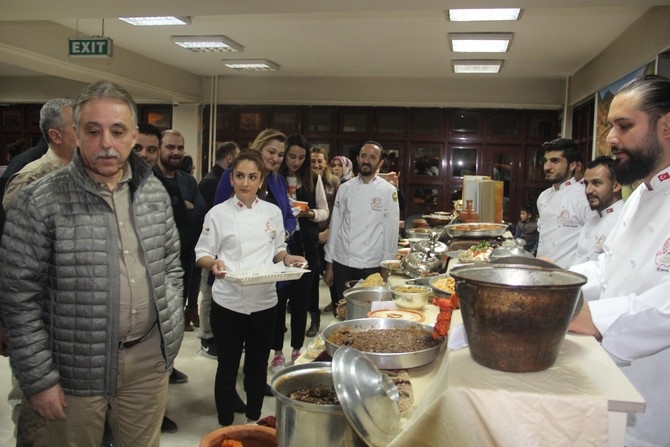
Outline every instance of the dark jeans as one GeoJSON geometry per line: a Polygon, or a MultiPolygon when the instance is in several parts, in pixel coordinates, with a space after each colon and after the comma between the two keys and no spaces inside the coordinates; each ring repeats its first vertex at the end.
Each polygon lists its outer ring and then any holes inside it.
{"type": "Polygon", "coordinates": [[[229,310],[213,302],[210,317],[214,336],[218,349],[218,364],[215,379],[215,386],[214,395],[219,421],[223,425],[231,425],[233,417],[235,400],[235,385],[243,348],[245,352],[245,357],[243,369],[244,377],[243,383],[247,398],[247,408],[246,415],[248,419],[256,420],[260,418],[267,378],[268,357],[270,352],[275,319],[276,307],[246,315],[229,310]]]}
{"type": "Polygon", "coordinates": [[[361,269],[350,267],[334,262],[333,263],[334,284],[337,295],[337,300],[343,298],[345,289],[345,285],[346,281],[363,279],[372,274],[381,272],[381,267],[365,268],[361,269]]]}

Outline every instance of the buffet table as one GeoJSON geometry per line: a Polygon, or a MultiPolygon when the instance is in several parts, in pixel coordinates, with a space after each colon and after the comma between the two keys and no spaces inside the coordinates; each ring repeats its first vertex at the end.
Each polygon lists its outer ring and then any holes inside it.
{"type": "MultiPolygon", "coordinates": [[[[627,414],[644,411],[645,401],[593,337],[567,334],[555,365],[545,371],[529,373],[513,373],[494,370],[478,364],[472,359],[468,348],[452,349],[444,343],[437,359],[430,364],[408,370],[414,396],[414,408],[401,421],[401,430],[389,447],[411,446],[448,446],[467,447],[500,446],[589,445],[623,447],[627,414]]],[[[426,323],[434,324],[439,309],[430,303],[423,309],[426,323]]],[[[460,311],[455,310],[452,319],[450,335],[463,330],[460,311]]],[[[389,286],[404,283],[405,277],[392,276],[388,278],[389,286]]]]}
{"type": "MultiPolygon", "coordinates": [[[[644,400],[594,339],[590,337],[567,335],[556,364],[545,371],[533,373],[511,373],[493,370],[480,365],[473,361],[467,348],[452,350],[445,347],[434,364],[409,370],[415,397],[415,411],[403,422],[404,428],[389,446],[508,446],[531,445],[598,445],[623,446],[627,412],[644,412],[644,400]]],[[[437,312],[435,306],[426,306],[426,321],[432,321],[437,312]]],[[[455,311],[452,321],[452,329],[460,324],[460,313],[455,311]]]]}

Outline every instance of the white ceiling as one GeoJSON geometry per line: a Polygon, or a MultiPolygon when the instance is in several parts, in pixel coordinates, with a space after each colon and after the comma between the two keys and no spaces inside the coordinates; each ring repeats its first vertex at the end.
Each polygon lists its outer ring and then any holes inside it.
{"type": "MultiPolygon", "coordinates": [[[[272,60],[281,66],[280,76],[347,76],[429,77],[434,78],[461,76],[452,73],[450,60],[457,58],[497,58],[501,56],[484,54],[458,55],[451,52],[447,37],[448,32],[511,32],[515,34],[509,52],[503,55],[504,63],[500,77],[564,78],[573,74],[597,55],[653,5],[670,5],[670,0],[527,0],[509,1],[479,0],[477,7],[523,7],[521,19],[515,22],[452,23],[444,18],[449,7],[474,7],[472,0],[218,0],[119,0],[112,2],[84,0],[1,0],[2,20],[50,20],[73,29],[73,35],[103,35],[114,40],[114,45],[198,75],[273,76],[272,72],[248,74],[226,69],[220,61],[224,58],[260,58],[272,60]],[[223,34],[242,45],[245,52],[228,54],[222,53],[196,54],[172,44],[169,36],[178,34],[198,35],[223,34]],[[165,27],[134,27],[117,19],[118,16],[174,15],[191,17],[192,25],[165,27]]],[[[0,61],[0,76],[36,74],[30,66],[16,67],[0,61]]]]}

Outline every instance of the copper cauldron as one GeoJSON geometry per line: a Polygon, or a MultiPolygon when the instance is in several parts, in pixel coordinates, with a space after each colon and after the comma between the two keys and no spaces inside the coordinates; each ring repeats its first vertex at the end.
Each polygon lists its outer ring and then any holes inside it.
{"type": "Polygon", "coordinates": [[[492,369],[515,372],[530,372],[544,370],[554,365],[580,295],[580,287],[587,282],[585,276],[559,268],[522,264],[503,264],[481,265],[476,264],[452,268],[450,274],[456,279],[456,292],[460,300],[463,321],[472,358],[477,362],[492,369]]]}

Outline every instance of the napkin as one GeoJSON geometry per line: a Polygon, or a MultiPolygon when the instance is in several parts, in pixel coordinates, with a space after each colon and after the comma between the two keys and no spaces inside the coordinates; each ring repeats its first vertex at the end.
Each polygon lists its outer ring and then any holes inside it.
{"type": "Polygon", "coordinates": [[[462,349],[468,346],[468,342],[467,337],[464,326],[462,323],[456,325],[452,327],[449,333],[448,340],[448,348],[454,350],[462,349]]]}

